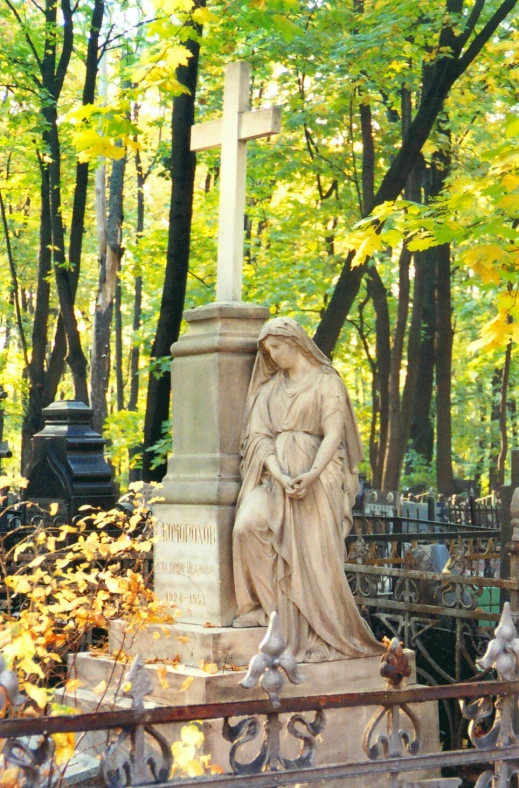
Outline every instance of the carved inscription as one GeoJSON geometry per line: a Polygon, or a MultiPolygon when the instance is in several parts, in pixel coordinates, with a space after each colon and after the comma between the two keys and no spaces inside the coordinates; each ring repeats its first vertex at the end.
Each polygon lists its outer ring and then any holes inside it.
{"type": "MultiPolygon", "coordinates": [[[[156,583],[156,591],[163,600],[176,606],[181,610],[185,620],[206,621],[210,615],[208,608],[215,593],[219,575],[219,567],[216,549],[218,542],[218,530],[215,522],[207,524],[178,522],[157,522],[155,526],[155,535],[158,541],[154,549],[154,568],[156,583]]],[[[177,518],[183,518],[180,513],[177,518]]]]}
{"type": "Polygon", "coordinates": [[[187,593],[172,591],[167,591],[165,594],[166,601],[171,602],[175,604],[188,606],[206,606],[206,599],[205,595],[197,593],[187,593]]]}
{"type": "Polygon", "coordinates": [[[177,523],[156,523],[156,535],[160,541],[167,541],[177,543],[191,543],[205,545],[216,545],[217,537],[216,525],[205,525],[177,523]]]}
{"type": "Polygon", "coordinates": [[[156,561],[154,568],[155,573],[162,573],[186,575],[195,575],[216,576],[216,566],[212,564],[197,563],[190,561],[156,561]]]}

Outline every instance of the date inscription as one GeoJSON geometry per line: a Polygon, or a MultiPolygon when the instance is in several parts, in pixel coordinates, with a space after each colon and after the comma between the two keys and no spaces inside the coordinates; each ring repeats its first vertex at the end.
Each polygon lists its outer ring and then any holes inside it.
{"type": "Polygon", "coordinates": [[[196,607],[206,606],[206,598],[204,594],[194,593],[187,593],[172,591],[167,591],[165,595],[166,601],[173,603],[177,605],[196,607]]]}

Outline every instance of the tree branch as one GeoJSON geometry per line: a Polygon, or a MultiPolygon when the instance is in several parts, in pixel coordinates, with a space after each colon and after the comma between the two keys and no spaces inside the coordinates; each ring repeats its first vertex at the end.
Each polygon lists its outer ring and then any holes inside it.
{"type": "Polygon", "coordinates": [[[23,21],[20,15],[15,7],[10,0],[3,0],[15,17],[19,24],[23,32],[25,38],[34,56],[38,66],[41,72],[42,62],[33,43],[31,38],[28,34],[23,21]]]}
{"type": "Polygon", "coordinates": [[[35,7],[42,13],[44,13],[44,11],[43,7],[39,5],[36,1],[37,0],[30,0],[35,7]]]}
{"type": "Polygon", "coordinates": [[[472,33],[479,19],[485,5],[485,0],[475,0],[475,2],[462,35],[458,39],[462,49],[465,45],[468,39],[472,33]]]}
{"type": "Polygon", "coordinates": [[[13,297],[14,301],[16,318],[25,365],[28,372],[30,374],[30,367],[27,348],[27,344],[22,320],[19,293],[19,284],[10,241],[9,229],[6,214],[2,191],[0,189],[0,210],[4,232],[8,260],[11,274],[13,289],[13,297]]]}
{"type": "Polygon", "coordinates": [[[71,57],[73,48],[73,39],[74,35],[73,28],[73,12],[70,4],[70,0],[61,0],[61,7],[64,19],[63,38],[63,45],[54,80],[55,88],[55,98],[57,99],[61,92],[71,57]]]}
{"type": "Polygon", "coordinates": [[[500,24],[515,7],[517,4],[518,0],[505,0],[496,11],[483,28],[475,37],[465,52],[459,59],[455,65],[456,77],[460,77],[477,56],[483,47],[497,29],[500,24]]]}

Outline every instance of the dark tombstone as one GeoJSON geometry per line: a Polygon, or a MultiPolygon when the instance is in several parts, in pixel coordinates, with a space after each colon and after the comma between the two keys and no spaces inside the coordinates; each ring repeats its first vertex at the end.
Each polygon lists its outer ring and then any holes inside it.
{"type": "Polygon", "coordinates": [[[46,524],[56,524],[70,523],[82,507],[87,505],[107,510],[115,506],[115,498],[112,471],[104,455],[105,439],[91,428],[92,409],[78,401],[57,401],[43,410],[45,428],[32,438],[32,458],[26,474],[28,484],[23,499],[30,502],[27,506],[27,518],[30,522],[35,515],[41,515],[46,524]],[[45,514],[53,503],[58,503],[58,511],[51,516],[45,514]]]}
{"type": "Polygon", "coordinates": [[[475,480],[458,478],[454,478],[454,494],[457,496],[469,496],[472,494],[476,498],[481,497],[481,485],[475,480]]]}

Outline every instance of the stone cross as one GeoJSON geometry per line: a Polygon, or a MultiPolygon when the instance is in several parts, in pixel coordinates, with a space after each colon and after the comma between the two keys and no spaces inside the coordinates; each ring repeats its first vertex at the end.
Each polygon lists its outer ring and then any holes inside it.
{"type": "Polygon", "coordinates": [[[219,233],[217,267],[217,301],[241,301],[246,178],[246,144],[248,140],[269,136],[280,131],[281,111],[278,107],[249,112],[250,64],[238,61],[228,65],[225,74],[223,118],[193,126],[191,130],[191,151],[198,151],[221,146],[219,233]]]}

